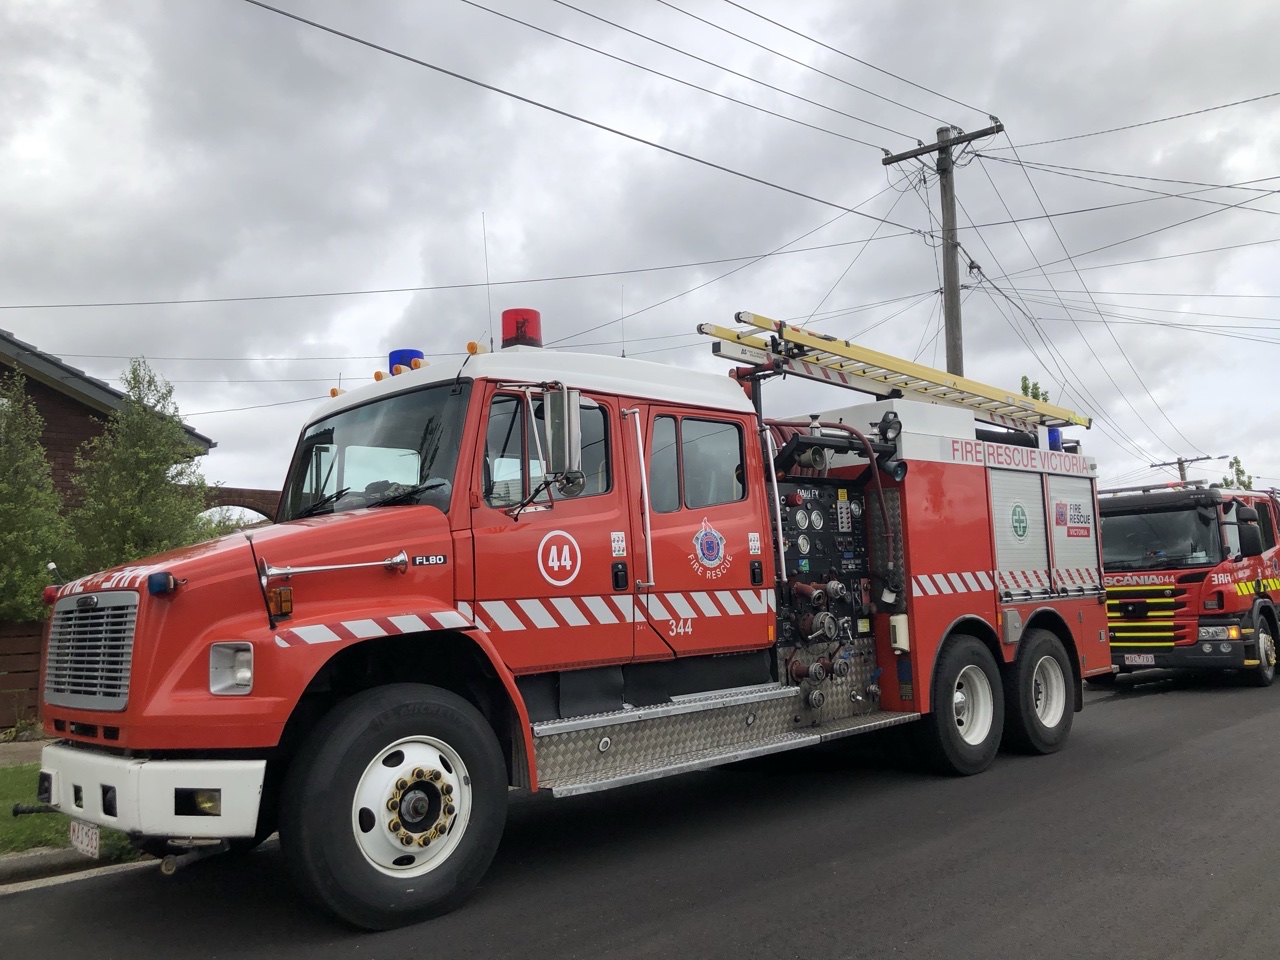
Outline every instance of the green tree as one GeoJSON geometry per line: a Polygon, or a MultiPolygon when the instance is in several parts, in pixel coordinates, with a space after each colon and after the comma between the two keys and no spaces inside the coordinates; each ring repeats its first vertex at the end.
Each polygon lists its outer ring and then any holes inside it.
{"type": "Polygon", "coordinates": [[[1038,381],[1031,381],[1025,374],[1021,378],[1021,395],[1047,403],[1050,402],[1049,394],[1040,388],[1038,381]]]}
{"type": "Polygon", "coordinates": [[[31,621],[44,618],[43,587],[49,583],[45,565],[51,560],[65,562],[68,529],[60,511],[61,503],[52,481],[50,468],[39,439],[45,424],[25,394],[25,377],[16,372],[0,380],[0,620],[31,621]]]}
{"type": "Polygon", "coordinates": [[[1253,481],[1252,476],[1246,473],[1238,456],[1233,456],[1230,460],[1228,466],[1231,473],[1222,478],[1222,487],[1235,488],[1247,490],[1252,489],[1253,481]]]}
{"type": "Polygon", "coordinates": [[[210,523],[200,516],[205,507],[207,484],[195,460],[202,452],[187,438],[173,395],[173,385],[155,374],[143,359],[133,359],[123,378],[126,397],[122,406],[111,415],[102,434],[82,447],[76,458],[75,505],[69,515],[79,543],[78,567],[82,573],[93,572],[208,538],[213,532],[210,523]]]}

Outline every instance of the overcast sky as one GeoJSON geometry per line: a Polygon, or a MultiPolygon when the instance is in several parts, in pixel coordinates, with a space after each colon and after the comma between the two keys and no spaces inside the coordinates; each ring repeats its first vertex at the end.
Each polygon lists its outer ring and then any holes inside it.
{"type": "MultiPolygon", "coordinates": [[[[1280,213],[1280,77],[1274,65],[1280,3],[1078,1],[1072,4],[903,0],[573,0],[483,0],[371,0],[358,4],[280,0],[279,6],[333,28],[577,116],[814,198],[797,196],[530,105],[236,0],[6,0],[0,17],[0,327],[104,379],[117,378],[131,356],[144,356],[172,383],[186,421],[219,444],[203,465],[211,482],[278,488],[300,427],[330,385],[366,383],[394,347],[417,347],[446,365],[507,306],[540,308],[547,340],[587,351],[627,356],[722,371],[694,326],[751,309],[943,368],[937,247],[937,177],[918,161],[886,169],[881,156],[931,142],[944,122],[974,132],[998,116],[1009,134],[975,144],[956,173],[964,250],[1008,299],[963,272],[966,374],[1010,389],[1029,373],[1058,401],[1101,420],[1083,438],[1106,481],[1157,477],[1147,463],[1185,456],[1239,454],[1259,485],[1280,485],[1277,409],[1280,213]],[[37,305],[272,296],[416,287],[452,289],[253,301],[41,309],[37,305]],[[1147,121],[1253,100],[1156,124],[1147,121]]],[[[773,392],[772,413],[789,414],[848,404],[833,391],[793,382],[773,392]]],[[[1192,477],[1221,477],[1221,460],[1191,469],[1192,477]]]]}

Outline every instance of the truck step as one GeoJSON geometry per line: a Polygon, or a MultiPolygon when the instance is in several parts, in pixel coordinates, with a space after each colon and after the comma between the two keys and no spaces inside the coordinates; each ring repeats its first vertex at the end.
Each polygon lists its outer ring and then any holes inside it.
{"type": "Polygon", "coordinates": [[[558,797],[588,793],[811,745],[916,719],[918,714],[880,711],[826,719],[814,726],[817,716],[803,707],[799,689],[770,684],[678,699],[672,703],[536,724],[533,728],[539,785],[558,797]]]}

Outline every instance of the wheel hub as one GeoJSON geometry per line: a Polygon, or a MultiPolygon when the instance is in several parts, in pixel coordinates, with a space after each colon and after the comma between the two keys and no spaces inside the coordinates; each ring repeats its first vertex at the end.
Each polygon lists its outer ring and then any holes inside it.
{"type": "Polygon", "coordinates": [[[967,716],[968,710],[968,698],[963,690],[957,689],[954,695],[954,707],[956,719],[958,723],[963,724],[967,716]]]}
{"type": "Polygon", "coordinates": [[[447,858],[460,841],[471,814],[470,778],[459,753],[444,742],[430,737],[413,737],[388,745],[371,760],[357,786],[352,808],[352,826],[355,839],[366,859],[380,871],[397,876],[414,876],[425,873],[447,858]]]}

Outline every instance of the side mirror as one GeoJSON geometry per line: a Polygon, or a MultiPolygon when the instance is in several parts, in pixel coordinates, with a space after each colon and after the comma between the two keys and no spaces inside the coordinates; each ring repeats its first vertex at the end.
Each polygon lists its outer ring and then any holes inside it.
{"type": "Polygon", "coordinates": [[[1242,504],[1236,509],[1236,521],[1239,523],[1257,523],[1259,518],[1257,510],[1252,507],[1246,506],[1242,504]]]}
{"type": "Polygon", "coordinates": [[[1262,532],[1259,526],[1249,524],[1241,524],[1238,528],[1241,556],[1247,558],[1260,556],[1264,551],[1262,532]]]}
{"type": "Polygon", "coordinates": [[[555,478],[558,489],[566,496],[575,496],[582,492],[586,480],[581,470],[582,461],[582,448],[580,392],[562,386],[546,392],[544,396],[545,426],[548,445],[547,475],[555,478]]]}

